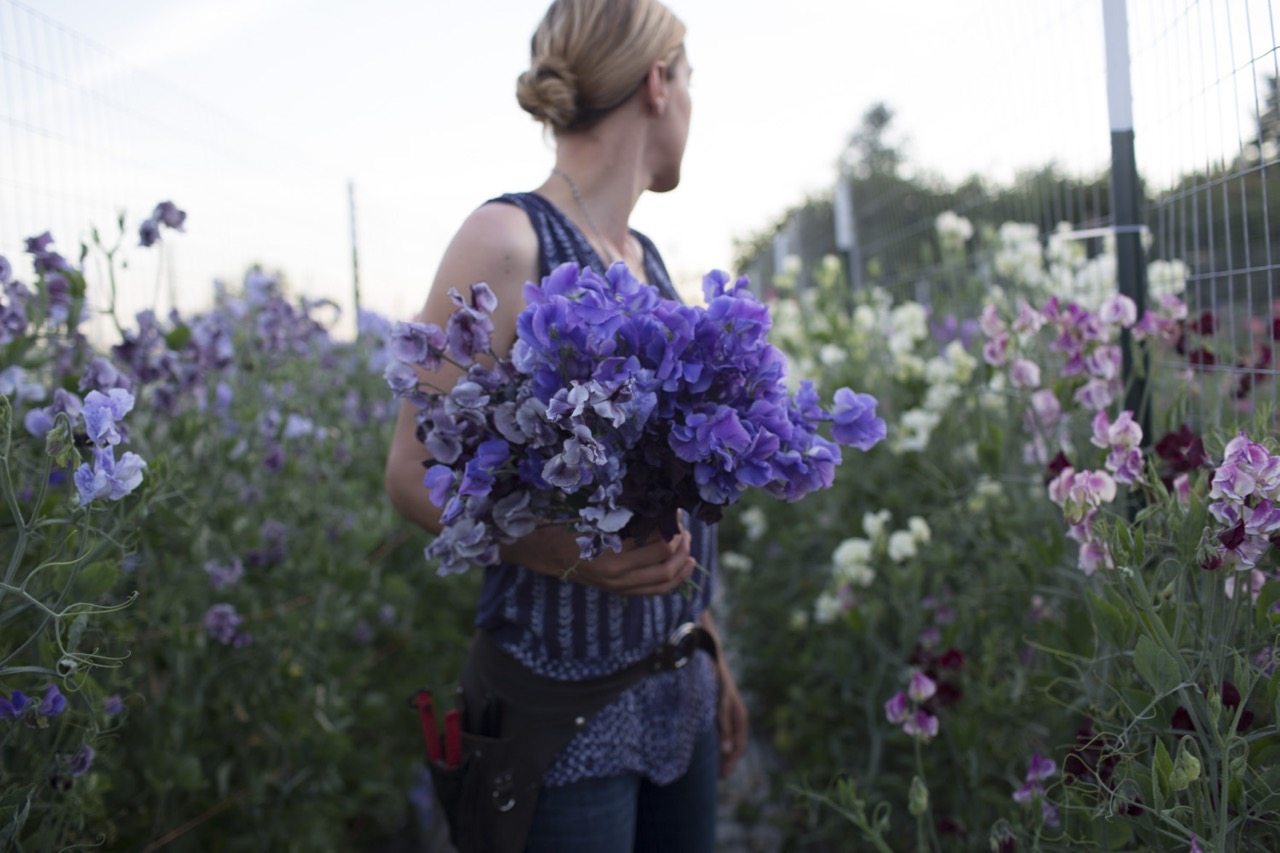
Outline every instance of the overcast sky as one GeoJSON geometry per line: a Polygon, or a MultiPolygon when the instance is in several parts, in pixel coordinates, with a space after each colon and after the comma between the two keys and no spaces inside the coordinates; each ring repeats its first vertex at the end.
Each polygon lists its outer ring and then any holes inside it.
{"type": "MultiPolygon", "coordinates": [[[[468,211],[491,196],[540,184],[552,164],[552,148],[514,99],[514,80],[527,64],[529,38],[546,5],[540,0],[365,0],[359,3],[334,0],[0,0],[0,45],[5,53],[0,152],[0,247],[13,253],[15,237],[56,225],[69,244],[89,219],[104,225],[116,206],[140,216],[162,197],[190,210],[189,234],[168,238],[167,255],[136,259],[123,302],[132,309],[174,296],[184,309],[206,303],[211,276],[238,274],[251,258],[284,268],[296,289],[349,303],[350,259],[346,181],[354,180],[365,305],[402,317],[419,307],[445,244],[468,211]]],[[[643,198],[632,223],[653,237],[684,286],[732,260],[732,242],[769,225],[785,209],[829,188],[842,144],[869,105],[883,99],[897,112],[897,133],[915,165],[953,178],[976,172],[999,177],[1052,158],[1080,170],[1104,166],[1109,150],[1100,0],[865,1],[861,0],[671,0],[670,6],[688,25],[695,109],[682,186],[671,194],[643,198]]]]}

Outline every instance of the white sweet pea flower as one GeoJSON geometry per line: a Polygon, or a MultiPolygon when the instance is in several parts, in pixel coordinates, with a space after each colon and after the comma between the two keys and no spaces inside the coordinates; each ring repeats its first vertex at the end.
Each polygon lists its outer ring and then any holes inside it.
{"type": "Polygon", "coordinates": [[[858,538],[850,538],[841,542],[833,552],[832,561],[838,566],[844,566],[858,564],[865,564],[871,561],[873,550],[872,542],[868,539],[858,538]]]}
{"type": "Polygon", "coordinates": [[[859,563],[845,566],[838,566],[833,573],[835,579],[839,582],[863,588],[869,587],[874,582],[876,575],[875,571],[868,565],[859,563]]]}
{"type": "Polygon", "coordinates": [[[829,343],[823,345],[819,351],[819,361],[824,365],[828,367],[832,367],[842,363],[847,360],[848,354],[844,349],[834,344],[829,343]]]}
{"type": "Polygon", "coordinates": [[[907,530],[897,530],[890,535],[888,543],[888,553],[891,560],[900,563],[917,555],[916,541],[912,533],[907,530]]]}
{"type": "Polygon", "coordinates": [[[917,544],[925,544],[931,541],[931,530],[926,520],[920,516],[913,516],[908,519],[908,529],[917,544]]]}
{"type": "Polygon", "coordinates": [[[905,411],[900,419],[894,441],[893,448],[899,452],[921,452],[927,447],[933,431],[940,421],[940,414],[923,409],[919,408],[905,411]]]}
{"type": "Polygon", "coordinates": [[[753,567],[753,562],[751,558],[743,554],[733,551],[724,551],[719,554],[719,564],[727,570],[745,572],[750,571],[753,567]]]}
{"type": "Polygon", "coordinates": [[[951,365],[953,373],[953,378],[957,383],[964,384],[970,381],[978,364],[978,360],[968,352],[959,340],[954,340],[949,343],[942,352],[951,365]]]}
{"type": "Polygon", "coordinates": [[[878,326],[876,311],[871,306],[865,305],[859,305],[855,308],[852,320],[854,329],[859,333],[864,335],[876,331],[878,326]]]}
{"type": "Polygon", "coordinates": [[[883,537],[888,524],[891,519],[891,513],[887,510],[864,513],[862,524],[863,529],[869,539],[876,542],[883,537]]]}
{"type": "Polygon", "coordinates": [[[743,510],[739,517],[745,529],[747,539],[753,542],[757,541],[768,531],[768,523],[764,512],[756,505],[743,510]]]}
{"type": "Polygon", "coordinates": [[[844,610],[844,604],[838,596],[828,591],[824,591],[817,598],[814,605],[814,621],[820,624],[831,624],[844,610]]]}
{"type": "Polygon", "coordinates": [[[912,345],[928,336],[927,317],[926,309],[920,303],[909,301],[896,306],[890,314],[890,323],[896,337],[908,342],[912,345]]]}
{"type": "Polygon", "coordinates": [[[953,382],[944,382],[932,385],[927,390],[922,405],[926,411],[944,414],[961,395],[961,387],[953,382]]]}
{"type": "Polygon", "coordinates": [[[891,337],[889,341],[889,346],[895,357],[895,377],[901,381],[909,381],[921,377],[925,370],[925,363],[922,358],[909,351],[894,350],[895,339],[891,337]]]}

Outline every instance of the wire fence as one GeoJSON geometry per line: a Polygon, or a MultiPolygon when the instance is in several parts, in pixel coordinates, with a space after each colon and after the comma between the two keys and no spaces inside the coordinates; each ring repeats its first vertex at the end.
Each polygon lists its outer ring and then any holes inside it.
{"type": "MultiPolygon", "coordinates": [[[[1156,355],[1153,393],[1174,397],[1176,413],[1200,425],[1220,425],[1277,402],[1276,355],[1280,316],[1276,284],[1280,250],[1280,22],[1273,0],[1127,0],[1127,13],[1136,162],[1151,300],[1181,290],[1190,310],[1184,334],[1172,352],[1156,355]]],[[[1109,250],[1115,225],[1102,0],[1023,5],[1029,21],[977,21],[970,32],[948,34],[965,44],[974,61],[948,69],[947,85],[958,93],[978,93],[965,99],[973,126],[985,130],[986,141],[974,145],[974,177],[945,180],[900,159],[884,145],[873,114],[849,145],[847,165],[832,196],[789,213],[777,228],[741,251],[740,260],[756,280],[770,281],[789,255],[799,258],[801,287],[825,253],[845,255],[854,286],[867,279],[928,303],[946,291],[959,271],[941,264],[935,219],[946,210],[962,215],[981,230],[1009,221],[1033,224],[1044,242],[1056,230],[1081,243],[1091,258],[1109,250]],[[991,178],[992,162],[1010,165],[1003,177],[991,178]],[[984,81],[1005,80],[1003,90],[993,93],[984,81]],[[843,217],[852,240],[836,234],[843,217]]],[[[1093,280],[1100,293],[1118,288],[1114,271],[1093,280]]]]}
{"type": "MultiPolygon", "coordinates": [[[[351,228],[346,176],[336,164],[317,162],[293,140],[272,139],[156,75],[140,71],[115,52],[19,0],[0,0],[0,251],[15,252],[35,228],[52,230],[63,253],[71,256],[94,224],[108,237],[121,210],[128,211],[131,228],[176,187],[193,216],[191,232],[151,253],[133,253],[121,312],[199,308],[208,300],[210,279],[237,279],[251,263],[288,271],[293,289],[352,308],[351,228]],[[299,204],[326,186],[331,203],[299,204]]],[[[1065,0],[1051,4],[1013,4],[1000,15],[974,15],[969,30],[919,33],[920,50],[904,55],[904,64],[937,53],[926,41],[964,46],[963,58],[935,75],[965,108],[953,131],[955,149],[972,153],[972,177],[938,175],[894,150],[891,113],[874,114],[849,144],[837,193],[800,207],[740,252],[739,266],[759,282],[769,282],[792,255],[801,258],[801,284],[827,253],[845,255],[854,282],[871,279],[926,302],[946,292],[957,272],[938,263],[937,215],[951,210],[988,229],[1008,221],[1034,224],[1042,240],[1064,224],[1092,257],[1104,251],[1113,219],[1102,0],[1065,0]]],[[[1168,382],[1160,393],[1188,394],[1190,416],[1207,425],[1278,401],[1275,379],[1280,317],[1276,287],[1280,222],[1280,25],[1273,0],[1127,0],[1136,158],[1150,261],[1181,261],[1152,268],[1153,295],[1184,284],[1190,315],[1179,349],[1155,364],[1165,378],[1190,375],[1192,382],[1168,382]]],[[[415,244],[411,225],[384,217],[371,229],[386,246],[415,244]]],[[[399,275],[388,251],[372,251],[380,282],[399,275]]],[[[1114,277],[1099,276],[1096,286],[1115,289],[1114,277]]],[[[96,307],[105,305],[105,293],[90,292],[96,307]]]]}
{"type": "MultiPolygon", "coordinates": [[[[252,264],[288,272],[288,286],[313,298],[329,297],[348,309],[351,304],[351,256],[347,177],[331,165],[316,162],[291,141],[268,138],[159,76],[139,70],[110,49],[18,0],[0,0],[0,252],[17,253],[36,229],[51,231],[62,254],[73,258],[94,227],[107,243],[115,240],[118,215],[127,214],[125,243],[137,244],[137,226],[157,202],[171,197],[190,213],[188,233],[149,252],[131,251],[118,306],[126,319],[143,308],[196,310],[208,304],[213,279],[236,282],[252,264]],[[296,204],[303,188],[331,187],[332,205],[296,204]]],[[[89,299],[96,309],[107,305],[103,275],[92,275],[89,299]]],[[[104,335],[107,323],[99,313],[88,333],[104,335]]],[[[338,330],[349,332],[354,326],[349,310],[338,330]]]]}

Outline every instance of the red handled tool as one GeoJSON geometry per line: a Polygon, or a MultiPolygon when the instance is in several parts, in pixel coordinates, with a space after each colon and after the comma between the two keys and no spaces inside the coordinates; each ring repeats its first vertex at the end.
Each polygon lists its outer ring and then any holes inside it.
{"type": "MultiPolygon", "coordinates": [[[[416,706],[418,711],[428,760],[432,762],[439,762],[441,758],[441,750],[440,737],[436,719],[432,695],[430,691],[425,689],[420,689],[414,694],[413,702],[416,706]]],[[[457,711],[450,711],[449,715],[456,715],[457,711]]],[[[448,725],[448,716],[446,716],[446,729],[448,725]]]]}

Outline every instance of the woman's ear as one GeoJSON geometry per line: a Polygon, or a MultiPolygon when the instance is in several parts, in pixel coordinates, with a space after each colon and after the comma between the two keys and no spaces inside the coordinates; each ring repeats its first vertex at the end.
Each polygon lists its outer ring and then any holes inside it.
{"type": "Polygon", "coordinates": [[[669,62],[655,62],[650,67],[644,85],[646,106],[656,115],[662,115],[665,111],[669,96],[668,86],[670,77],[669,62]]]}

